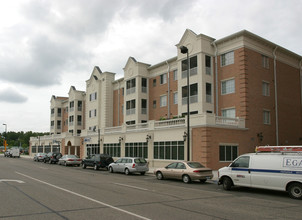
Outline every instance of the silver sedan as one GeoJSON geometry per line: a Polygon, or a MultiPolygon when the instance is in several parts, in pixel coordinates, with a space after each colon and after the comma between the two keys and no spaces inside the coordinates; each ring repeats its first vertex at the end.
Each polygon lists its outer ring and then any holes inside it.
{"type": "Polygon", "coordinates": [[[59,159],[58,164],[61,165],[67,166],[69,165],[76,166],[80,166],[82,161],[82,159],[81,159],[76,155],[65,155],[63,156],[59,159]]]}

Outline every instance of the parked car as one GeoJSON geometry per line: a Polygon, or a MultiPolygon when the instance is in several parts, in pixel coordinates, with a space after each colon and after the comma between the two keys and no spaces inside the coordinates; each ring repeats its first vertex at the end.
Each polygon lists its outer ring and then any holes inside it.
{"type": "Polygon", "coordinates": [[[98,170],[100,168],[108,168],[108,165],[115,161],[113,159],[110,155],[104,154],[94,154],[90,155],[82,160],[82,168],[85,169],[87,167],[92,167],[95,169],[93,170],[98,170]]]}
{"type": "Polygon", "coordinates": [[[59,159],[58,164],[61,165],[67,166],[69,165],[76,166],[80,166],[82,161],[82,159],[81,159],[76,155],[65,155],[63,156],[59,159]]]}
{"type": "Polygon", "coordinates": [[[46,155],[46,153],[38,153],[34,156],[33,160],[39,162],[44,161],[44,159],[46,155]]]}
{"type": "Polygon", "coordinates": [[[134,157],[133,158],[129,157],[119,158],[116,162],[111,163],[108,167],[108,168],[111,173],[115,172],[119,172],[124,173],[127,175],[133,173],[139,173],[142,175],[143,175],[148,171],[149,171],[148,163],[144,158],[134,157]]]}
{"type": "Polygon", "coordinates": [[[7,149],[4,153],[4,157],[11,157],[11,153],[10,149],[7,149]]]}
{"type": "Polygon", "coordinates": [[[58,161],[62,156],[62,154],[61,153],[49,152],[44,158],[44,163],[50,163],[48,164],[57,163],[58,161]]]}
{"type": "Polygon", "coordinates": [[[174,162],[163,168],[159,168],[154,170],[154,173],[159,181],[165,178],[168,179],[179,179],[183,181],[185,183],[190,183],[191,181],[198,180],[202,183],[206,182],[206,180],[214,178],[213,177],[212,169],[204,167],[201,163],[197,162],[193,162],[189,161],[190,162],[174,162]]]}

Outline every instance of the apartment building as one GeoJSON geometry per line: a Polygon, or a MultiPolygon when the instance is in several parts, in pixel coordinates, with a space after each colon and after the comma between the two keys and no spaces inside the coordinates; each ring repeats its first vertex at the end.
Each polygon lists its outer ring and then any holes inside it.
{"type": "Polygon", "coordinates": [[[148,159],[150,166],[159,167],[176,160],[194,160],[214,169],[224,166],[241,154],[254,151],[256,145],[293,145],[302,144],[301,84],[302,68],[302,57],[284,48],[245,30],[233,34],[218,40],[202,34],[197,35],[192,30],[186,30],[176,47],[176,56],[154,65],[139,62],[130,56],[125,65],[123,78],[115,79],[115,73],[101,71],[99,67],[94,67],[90,77],[86,82],[86,92],[78,91],[72,86],[67,97],[51,97],[51,135],[30,139],[31,155],[39,152],[60,151],[64,153],[75,153],[82,157],[95,153],[108,153],[114,157],[129,156],[142,156],[148,159]],[[188,147],[187,122],[188,93],[190,112],[190,143],[188,147]],[[181,54],[180,46],[187,46],[188,54],[181,54]],[[189,89],[187,85],[187,75],[189,71],[189,89]]]}

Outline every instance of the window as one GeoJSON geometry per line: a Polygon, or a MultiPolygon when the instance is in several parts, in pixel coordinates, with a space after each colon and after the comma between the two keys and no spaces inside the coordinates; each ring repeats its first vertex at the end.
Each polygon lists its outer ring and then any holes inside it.
{"type": "Polygon", "coordinates": [[[234,63],[234,52],[232,51],[233,52],[229,52],[221,55],[221,66],[224,66],[229,65],[234,63]]]}
{"type": "Polygon", "coordinates": [[[219,148],[219,160],[222,162],[227,162],[232,161],[237,158],[238,154],[238,146],[226,145],[220,145],[219,148]]]}
{"type": "Polygon", "coordinates": [[[126,102],[126,115],[130,115],[135,114],[136,102],[136,100],[134,99],[126,102]]]}
{"type": "Polygon", "coordinates": [[[174,92],[176,93],[173,93],[173,102],[174,104],[178,104],[178,92],[174,92]]]}
{"type": "Polygon", "coordinates": [[[266,124],[270,124],[270,111],[266,110],[264,110],[263,113],[263,123],[266,124]]]}
{"type": "Polygon", "coordinates": [[[142,93],[147,93],[147,79],[146,78],[142,78],[142,93]]]}
{"type": "Polygon", "coordinates": [[[53,117],[55,110],[53,107],[51,110],[51,114],[53,117]]]}
{"type": "Polygon", "coordinates": [[[97,93],[96,92],[91,94],[90,94],[89,98],[91,98],[88,100],[93,101],[97,99],[97,93]]]}
{"type": "Polygon", "coordinates": [[[222,112],[222,116],[228,118],[235,118],[236,116],[236,112],[235,108],[230,108],[228,109],[223,109],[222,112]]]}
{"type": "Polygon", "coordinates": [[[155,110],[156,106],[156,100],[153,100],[153,107],[155,110]]]}
{"type": "Polygon", "coordinates": [[[57,123],[57,129],[61,129],[61,120],[58,120],[57,123]]]}
{"type": "Polygon", "coordinates": [[[212,103],[212,91],[211,84],[210,83],[206,83],[206,102],[208,103],[212,103]]]}
{"type": "Polygon", "coordinates": [[[127,126],[128,125],[132,125],[135,124],[135,120],[131,120],[133,121],[126,121],[127,126]]]}
{"type": "MultiPolygon", "coordinates": [[[[198,85],[196,82],[195,84],[191,84],[190,87],[190,104],[198,102],[198,85]]],[[[188,97],[187,90],[187,86],[183,86],[185,87],[182,87],[182,105],[188,104],[187,103],[187,95],[188,97]]]]}
{"type": "Polygon", "coordinates": [[[97,110],[95,109],[91,110],[89,112],[89,118],[92,118],[97,116],[97,110]]]}
{"type": "Polygon", "coordinates": [[[73,101],[69,103],[70,111],[70,112],[74,111],[74,101],[73,101]]]}
{"type": "Polygon", "coordinates": [[[249,163],[250,157],[248,156],[243,156],[237,159],[237,160],[232,163],[230,167],[238,167],[249,168],[249,163]]]}
{"type": "Polygon", "coordinates": [[[205,58],[206,73],[207,75],[211,75],[211,57],[206,55],[205,58]]]}
{"type": "Polygon", "coordinates": [[[158,159],[175,160],[184,160],[184,142],[182,141],[167,141],[163,142],[154,142],[154,159],[158,159]]]}
{"type": "MultiPolygon", "coordinates": [[[[190,71],[190,76],[198,74],[197,73],[197,56],[195,56],[190,58],[189,59],[190,69],[189,73],[190,71]]],[[[186,59],[182,61],[182,78],[186,78],[187,76],[187,71],[188,67],[187,63],[187,59],[186,59]]]]}
{"type": "Polygon", "coordinates": [[[78,101],[78,111],[82,111],[82,101],[78,101]]]}
{"type": "Polygon", "coordinates": [[[61,108],[59,108],[57,109],[58,115],[58,117],[61,117],[61,108]]]}
{"type": "Polygon", "coordinates": [[[82,117],[83,116],[79,115],[77,117],[77,125],[81,126],[82,124],[82,117]]]}
{"type": "Polygon", "coordinates": [[[165,74],[160,75],[160,84],[166,84],[167,82],[167,73],[163,73],[165,74]]]}
{"type": "Polygon", "coordinates": [[[262,56],[262,67],[267,68],[265,69],[269,69],[269,58],[267,56],[263,55],[262,56]]]}
{"type": "Polygon", "coordinates": [[[160,96],[160,107],[164,107],[167,106],[167,95],[164,95],[160,96]]]}
{"type": "Polygon", "coordinates": [[[136,84],[136,80],[135,78],[133,79],[126,81],[126,92],[127,96],[129,94],[135,93],[136,84]]]}
{"type": "Polygon", "coordinates": [[[69,126],[72,126],[74,121],[74,116],[72,115],[73,116],[69,116],[69,126]]]}
{"type": "Polygon", "coordinates": [[[156,87],[156,79],[153,79],[153,87],[156,87]]]}
{"type": "Polygon", "coordinates": [[[54,121],[51,121],[51,127],[53,130],[54,126],[54,121]]]}
{"type": "Polygon", "coordinates": [[[104,154],[107,154],[111,156],[112,157],[120,157],[121,155],[121,148],[120,143],[112,143],[108,144],[104,144],[103,146],[104,152],[104,154]]]}
{"type": "Polygon", "coordinates": [[[231,80],[226,80],[221,82],[221,94],[224,95],[228,94],[235,93],[235,80],[233,79],[229,79],[231,80]]]}
{"type": "Polygon", "coordinates": [[[136,143],[126,143],[125,146],[125,156],[128,157],[139,157],[148,158],[148,146],[147,142],[138,142],[136,143]]]}
{"type": "Polygon", "coordinates": [[[270,92],[269,89],[270,91],[269,84],[268,82],[262,82],[262,95],[265,96],[270,96],[270,92]]]}
{"type": "Polygon", "coordinates": [[[178,78],[177,73],[178,75],[178,71],[176,70],[174,70],[173,73],[173,79],[175,82],[178,78]]]}
{"type": "Polygon", "coordinates": [[[145,99],[140,100],[142,101],[141,104],[141,114],[147,114],[147,100],[145,99]]]}

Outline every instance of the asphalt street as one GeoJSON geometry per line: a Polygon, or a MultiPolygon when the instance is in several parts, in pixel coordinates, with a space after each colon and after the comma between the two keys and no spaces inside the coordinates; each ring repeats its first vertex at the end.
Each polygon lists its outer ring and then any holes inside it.
{"type": "Polygon", "coordinates": [[[203,184],[196,182],[185,184],[181,181],[167,180],[157,180],[151,173],[144,176],[136,175],[112,174],[105,170],[82,169],[81,167],[66,167],[53,164],[46,164],[39,162],[34,162],[30,159],[22,158],[6,158],[0,155],[0,219],[121,219],[125,220],[132,219],[301,219],[302,213],[302,201],[290,199],[286,192],[281,192],[243,188],[236,188],[231,191],[225,191],[219,186],[213,182],[203,184]]]}

